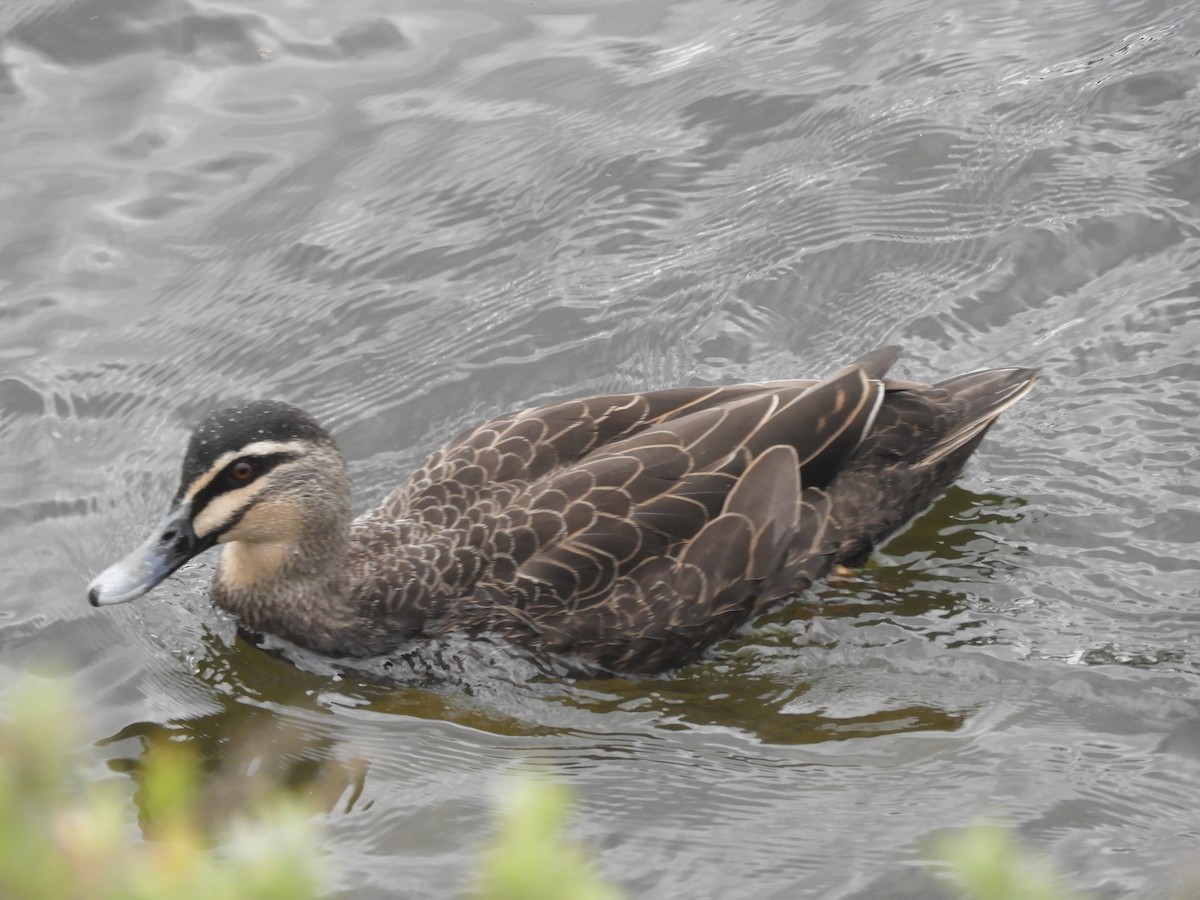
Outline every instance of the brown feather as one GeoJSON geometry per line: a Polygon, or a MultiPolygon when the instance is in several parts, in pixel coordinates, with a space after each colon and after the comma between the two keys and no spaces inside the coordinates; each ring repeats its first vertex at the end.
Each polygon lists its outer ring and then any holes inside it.
{"type": "MultiPolygon", "coordinates": [[[[255,495],[271,501],[273,484],[304,514],[303,497],[332,497],[327,506],[314,507],[290,554],[260,555],[276,569],[256,581],[245,566],[214,582],[214,599],[255,629],[277,633],[320,651],[351,656],[388,652],[403,641],[459,631],[498,635],[534,653],[568,656],[580,669],[654,672],[689,661],[771,604],[811,585],[837,564],[855,564],[948,486],[998,415],[1028,392],[1036,377],[1031,369],[1000,369],[959,376],[933,385],[882,379],[900,351],[888,346],[825,378],[602,395],[509,414],[469,430],[429,456],[403,486],[351,525],[345,522],[349,488],[336,446],[309,417],[283,404],[262,404],[256,413],[271,417],[288,449],[310,440],[311,453],[287,456],[255,495]]],[[[238,449],[237,436],[219,433],[225,420],[246,432],[256,409],[218,413],[196,433],[219,450],[238,449]]],[[[208,484],[204,443],[190,447],[179,497],[189,496],[188,472],[208,484]]]]}

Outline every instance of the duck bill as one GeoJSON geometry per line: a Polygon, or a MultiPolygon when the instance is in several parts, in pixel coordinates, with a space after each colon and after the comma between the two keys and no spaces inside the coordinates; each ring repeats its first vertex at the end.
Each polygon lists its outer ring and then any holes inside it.
{"type": "Polygon", "coordinates": [[[96,607],[128,602],[142,596],[211,544],[197,538],[191,522],[191,502],[185,499],[163,519],[144,544],[120,561],[109,567],[92,581],[88,589],[88,601],[96,607]]]}

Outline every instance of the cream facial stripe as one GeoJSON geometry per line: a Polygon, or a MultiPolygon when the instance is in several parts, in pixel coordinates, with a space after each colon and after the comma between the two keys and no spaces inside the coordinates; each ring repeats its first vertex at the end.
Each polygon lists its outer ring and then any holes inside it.
{"type": "MultiPolygon", "coordinates": [[[[246,486],[216,496],[193,518],[192,525],[196,536],[202,539],[230,524],[244,510],[253,503],[254,499],[266,486],[268,478],[263,477],[246,486]]],[[[246,454],[238,454],[235,458],[246,454]]]]}
{"type": "Polygon", "coordinates": [[[218,476],[230,462],[243,457],[267,456],[279,453],[303,453],[307,446],[300,442],[260,441],[248,444],[237,450],[227,452],[218,457],[203,474],[192,482],[182,499],[191,500],[218,476]]]}

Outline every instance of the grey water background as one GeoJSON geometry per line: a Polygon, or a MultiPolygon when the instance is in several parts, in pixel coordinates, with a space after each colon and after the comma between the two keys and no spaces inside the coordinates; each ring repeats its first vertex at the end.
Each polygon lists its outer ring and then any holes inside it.
{"type": "Polygon", "coordinates": [[[934,897],[930,840],[990,814],[1098,897],[1165,897],[1200,874],[1200,471],[1200,12],[1193,3],[973,0],[527,2],[10,0],[0,7],[0,668],[4,682],[52,662],[71,673],[104,762],[92,775],[128,786],[147,745],[174,739],[196,747],[221,783],[285,764],[297,784],[322,762],[346,773],[346,789],[326,805],[327,844],[343,896],[446,896],[462,890],[490,828],[494,790],[516,769],[555,772],[580,798],[575,828],[607,875],[636,897],[934,897]],[[199,560],[138,605],[95,611],[83,599],[88,578],[137,543],[171,496],[188,427],[206,410],[237,397],[275,397],[301,404],[333,427],[350,462],[359,509],[381,496],[431,449],[472,423],[513,408],[591,392],[822,374],[887,341],[906,345],[900,375],[925,379],[996,364],[1040,365],[1040,386],[991,433],[963,480],[856,578],[820,588],[721,645],[704,661],[663,678],[529,683],[501,661],[455,688],[388,684],[301,654],[282,658],[245,645],[205,598],[212,558],[199,560]],[[280,752],[244,752],[247,732],[280,752]]]}

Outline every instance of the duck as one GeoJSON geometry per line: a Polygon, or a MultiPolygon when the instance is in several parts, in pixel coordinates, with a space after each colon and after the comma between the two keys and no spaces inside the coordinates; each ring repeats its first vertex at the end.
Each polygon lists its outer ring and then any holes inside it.
{"type": "Polygon", "coordinates": [[[377,657],[450,635],[501,642],[538,657],[568,660],[585,672],[656,674],[689,663],[769,608],[804,591],[834,570],[861,566],[880,543],[929,505],[952,483],[998,416],[1032,390],[1038,371],[1014,366],[977,371],[929,384],[885,378],[901,349],[891,346],[872,351],[824,378],[604,394],[509,413],[472,428],[433,452],[401,486],[357,519],[352,516],[350,479],[335,439],[313,417],[286,402],[254,401],[212,412],[197,425],[185,449],[179,485],[165,516],[142,545],[96,577],[88,587],[89,602],[98,608],[142,597],[189,560],[220,543],[223,550],[211,584],[211,599],[251,634],[272,634],[317,653],[344,658],[377,657]]]}

